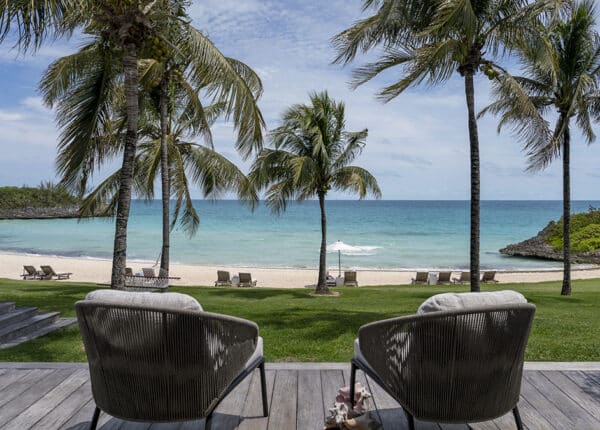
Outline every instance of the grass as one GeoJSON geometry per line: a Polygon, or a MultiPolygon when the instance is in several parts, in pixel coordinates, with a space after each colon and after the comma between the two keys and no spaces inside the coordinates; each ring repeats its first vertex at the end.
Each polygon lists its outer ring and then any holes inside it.
{"type": "MultiPolygon", "coordinates": [[[[353,341],[360,326],[371,321],[414,313],[420,304],[431,295],[445,291],[468,291],[466,286],[421,287],[407,286],[383,286],[379,287],[341,288],[342,295],[336,298],[310,296],[308,289],[248,289],[201,287],[175,287],[170,290],[193,295],[207,311],[233,315],[256,321],[265,340],[265,354],[268,361],[323,361],[346,362],[352,357],[353,341]]],[[[484,285],[485,290],[512,289],[522,292],[538,309],[526,356],[528,361],[600,361],[600,280],[573,281],[573,296],[560,297],[560,282],[550,282],[531,284],[505,284],[493,286],[484,285]]],[[[15,301],[19,305],[37,306],[45,310],[60,311],[63,316],[74,316],[74,302],[84,297],[86,293],[97,288],[96,285],[53,282],[0,280],[0,301],[15,301]]],[[[0,361],[56,361],[60,362],[85,361],[85,355],[77,327],[52,334],[0,352],[0,361]]]]}

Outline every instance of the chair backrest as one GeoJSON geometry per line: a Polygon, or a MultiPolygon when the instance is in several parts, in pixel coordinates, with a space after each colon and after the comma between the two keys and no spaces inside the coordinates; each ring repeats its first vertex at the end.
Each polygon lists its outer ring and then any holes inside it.
{"type": "Polygon", "coordinates": [[[450,280],[452,272],[448,271],[443,271],[445,272],[439,272],[438,281],[439,282],[450,282],[450,280]]]}
{"type": "Polygon", "coordinates": [[[252,283],[252,277],[250,273],[244,273],[240,272],[239,275],[239,282],[242,283],[252,283]]]}
{"type": "Polygon", "coordinates": [[[126,267],[125,271],[125,275],[128,276],[134,276],[134,275],[133,271],[131,267],[126,267]]]}
{"type": "Polygon", "coordinates": [[[155,277],[155,273],[153,268],[142,268],[142,270],[144,277],[155,277]]]}
{"type": "Polygon", "coordinates": [[[461,282],[466,282],[470,281],[470,272],[463,272],[465,271],[461,272],[460,279],[461,282]]]}
{"type": "Polygon", "coordinates": [[[519,397],[525,350],[536,307],[530,304],[512,304],[503,306],[485,307],[456,311],[436,312],[375,322],[361,327],[359,331],[359,340],[362,354],[379,377],[383,385],[407,411],[419,419],[438,422],[473,422],[489,420],[507,413],[517,404],[519,397]]]}
{"type": "Polygon", "coordinates": [[[220,282],[230,282],[230,273],[227,271],[217,271],[217,281],[220,282]]]}
{"type": "Polygon", "coordinates": [[[34,276],[37,274],[37,271],[34,266],[26,265],[28,266],[22,266],[24,267],[24,271],[29,275],[34,276]]]}
{"type": "Polygon", "coordinates": [[[357,280],[357,273],[354,271],[345,271],[344,274],[344,282],[356,282],[357,280]]]}
{"type": "Polygon", "coordinates": [[[56,276],[56,274],[51,266],[40,266],[41,270],[43,271],[45,275],[50,276],[56,276]]]}
{"type": "Polygon", "coordinates": [[[252,322],[236,318],[198,311],[187,311],[136,306],[122,306],[87,300],[78,302],[75,306],[89,364],[93,397],[98,407],[112,416],[127,420],[157,422],[201,419],[211,413],[217,400],[229,385],[241,372],[257,346],[258,327],[252,322]]]}
{"type": "Polygon", "coordinates": [[[418,282],[427,282],[428,278],[428,272],[418,272],[417,271],[415,280],[418,282]]]}
{"type": "Polygon", "coordinates": [[[485,271],[482,276],[482,281],[486,282],[493,281],[495,277],[496,272],[494,271],[485,271]]]}

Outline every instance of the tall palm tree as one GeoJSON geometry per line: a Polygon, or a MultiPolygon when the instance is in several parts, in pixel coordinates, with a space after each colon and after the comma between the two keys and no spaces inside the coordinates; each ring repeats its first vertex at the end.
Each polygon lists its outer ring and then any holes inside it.
{"type": "Polygon", "coordinates": [[[321,240],[318,279],[316,293],[325,294],[329,292],[326,282],[326,228],[327,224],[325,202],[328,191],[332,189],[356,192],[362,200],[369,193],[380,199],[381,192],[376,180],[368,171],[360,167],[349,165],[361,152],[365,145],[368,131],[349,132],[345,130],[345,103],[332,100],[326,92],[310,94],[310,105],[294,105],[285,112],[282,119],[283,125],[269,132],[269,139],[273,147],[260,152],[251,169],[250,180],[260,189],[266,189],[267,204],[275,213],[285,211],[288,200],[293,199],[300,201],[317,197],[321,213],[321,240]]]}
{"type": "Polygon", "coordinates": [[[563,177],[563,249],[564,271],[561,295],[571,295],[570,216],[570,170],[571,130],[573,121],[580,130],[587,144],[592,143],[596,137],[592,127],[592,120],[600,121],[600,36],[596,29],[594,1],[586,0],[569,5],[565,20],[553,20],[548,23],[542,36],[523,44],[518,53],[526,75],[515,77],[503,72],[492,86],[496,100],[481,113],[489,112],[500,115],[499,132],[504,125],[510,125],[523,144],[529,158],[528,170],[540,170],[546,168],[554,158],[562,157],[563,177]],[[550,129],[548,119],[549,113],[556,117],[554,129],[550,129]]]}
{"type": "Polygon", "coordinates": [[[549,10],[550,6],[556,6],[561,0],[539,0],[533,2],[522,0],[363,0],[363,9],[375,12],[333,38],[339,54],[334,62],[347,63],[353,60],[359,51],[365,53],[381,45],[384,52],[378,60],[357,69],[352,83],[355,88],[381,73],[398,66],[402,75],[399,80],[381,90],[377,97],[385,102],[389,102],[410,87],[425,82],[429,84],[443,84],[457,71],[464,81],[468,113],[471,177],[471,238],[470,249],[471,291],[479,291],[480,245],[480,162],[478,129],[475,110],[474,77],[480,70],[492,77],[495,73],[493,59],[531,31],[530,22],[543,11],[549,10]]]}
{"type": "MultiPolygon", "coordinates": [[[[191,184],[199,186],[204,196],[211,198],[219,197],[224,192],[236,192],[239,199],[248,203],[253,207],[258,201],[256,190],[249,180],[236,165],[214,150],[211,140],[203,145],[194,142],[204,131],[191,116],[193,110],[187,99],[181,104],[182,98],[176,98],[170,104],[169,113],[166,126],[159,120],[160,114],[156,106],[152,106],[152,102],[146,103],[141,117],[140,140],[136,162],[134,181],[134,188],[137,194],[148,199],[153,199],[155,194],[155,183],[160,173],[162,183],[163,169],[162,165],[163,153],[163,139],[167,142],[167,155],[168,165],[166,170],[170,187],[167,202],[173,197],[175,202],[172,220],[167,229],[174,228],[177,222],[189,236],[194,236],[201,221],[191,199],[191,184]],[[163,128],[167,128],[167,134],[163,137],[163,128]]],[[[110,214],[116,206],[120,171],[116,171],[110,175],[85,197],[81,210],[83,216],[103,211],[110,214]]],[[[202,115],[205,122],[201,127],[210,127],[222,112],[225,107],[221,104],[204,107],[202,115]]],[[[122,134],[114,136],[115,140],[123,139],[122,134]]],[[[168,273],[169,267],[164,268],[161,263],[161,269],[168,273]]],[[[166,248],[163,240],[162,253],[166,248]]]]}
{"type": "Polygon", "coordinates": [[[112,42],[113,27],[105,28],[111,21],[121,22],[125,19],[99,20],[102,25],[90,24],[85,31],[94,39],[78,53],[58,60],[52,64],[42,79],[41,88],[49,105],[57,104],[59,108],[57,115],[62,131],[59,147],[58,167],[64,182],[84,191],[91,173],[108,159],[118,153],[123,153],[123,165],[120,170],[119,197],[116,207],[116,230],[111,283],[116,289],[123,285],[126,254],[126,233],[133,179],[138,128],[139,104],[138,58],[146,53],[158,37],[169,48],[169,52],[183,51],[189,60],[189,76],[203,87],[205,95],[210,99],[224,103],[226,118],[231,118],[238,135],[236,147],[245,157],[262,146],[262,129],[265,123],[256,102],[262,91],[260,80],[244,63],[224,56],[204,34],[191,26],[188,20],[181,18],[181,9],[174,18],[163,11],[150,19],[149,11],[162,5],[152,1],[141,11],[142,17],[136,12],[131,18],[136,24],[139,20],[145,27],[135,31],[127,27],[125,34],[144,34],[125,48],[120,44],[112,42]],[[124,141],[114,142],[114,112],[122,114],[126,132],[124,141]],[[157,34],[157,29],[164,29],[164,22],[169,19],[177,25],[176,37],[165,41],[165,33],[157,34]],[[117,82],[123,82],[122,90],[118,89],[117,82]],[[121,113],[118,106],[125,106],[121,113]],[[125,51],[132,55],[124,57],[125,51]]]}

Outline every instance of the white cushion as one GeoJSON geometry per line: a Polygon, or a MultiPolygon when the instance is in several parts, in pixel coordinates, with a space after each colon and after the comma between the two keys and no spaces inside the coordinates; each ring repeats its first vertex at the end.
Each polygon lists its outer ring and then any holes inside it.
{"type": "Polygon", "coordinates": [[[86,300],[99,301],[105,303],[119,305],[130,305],[151,308],[160,308],[174,310],[197,311],[202,311],[203,309],[196,299],[188,295],[184,294],[170,292],[166,293],[138,292],[133,292],[110,289],[102,289],[93,291],[87,294],[86,300]]]}
{"type": "Polygon", "coordinates": [[[417,311],[417,314],[423,314],[433,312],[459,310],[467,309],[477,307],[507,305],[506,304],[528,303],[526,299],[521,293],[510,290],[504,290],[502,291],[489,292],[449,293],[439,294],[431,297],[421,304],[417,311]]]}

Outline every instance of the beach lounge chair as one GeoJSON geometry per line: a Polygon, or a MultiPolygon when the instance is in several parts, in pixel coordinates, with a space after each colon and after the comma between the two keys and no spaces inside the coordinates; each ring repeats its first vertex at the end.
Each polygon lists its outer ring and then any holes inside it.
{"type": "Polygon", "coordinates": [[[344,274],[344,285],[347,286],[353,286],[358,287],[357,279],[357,275],[356,271],[345,271],[344,274]]]}
{"type": "Polygon", "coordinates": [[[190,296],[174,293],[157,294],[149,293],[134,293],[107,289],[91,292],[85,299],[74,304],[87,356],[93,397],[95,406],[90,429],[96,429],[101,411],[124,420],[150,423],[190,421],[206,418],[204,429],[210,430],[213,412],[232,390],[258,369],[260,373],[260,392],[250,392],[247,396],[262,395],[262,414],[268,416],[267,392],[264,367],[263,342],[255,323],[235,317],[204,312],[200,304],[190,296]]]}
{"type": "Polygon", "coordinates": [[[411,278],[411,282],[413,285],[416,284],[427,284],[428,282],[428,272],[417,272],[415,278],[411,278]]]}
{"type": "Polygon", "coordinates": [[[134,276],[133,269],[130,267],[126,267],[125,272],[125,276],[134,276]]]}
{"type": "Polygon", "coordinates": [[[495,278],[496,271],[484,271],[483,276],[482,274],[481,282],[486,283],[496,283],[498,282],[495,278]]]}
{"type": "Polygon", "coordinates": [[[37,279],[41,279],[42,274],[44,273],[39,271],[33,266],[27,265],[23,265],[24,270],[21,276],[22,276],[24,280],[37,279]]]}
{"type": "Polygon", "coordinates": [[[232,282],[229,271],[217,271],[217,279],[215,282],[215,286],[232,286],[232,282]]]}
{"type": "Polygon", "coordinates": [[[375,322],[360,327],[354,357],[351,362],[350,399],[354,399],[356,372],[359,368],[401,405],[407,417],[410,430],[415,430],[414,419],[439,423],[466,423],[488,421],[504,415],[512,410],[518,429],[524,429],[517,405],[519,400],[525,351],[536,307],[527,303],[521,294],[511,291],[488,293],[450,293],[434,296],[424,303],[414,315],[375,322]],[[499,293],[503,296],[519,297],[518,299],[498,300],[492,298],[499,293]],[[443,306],[425,306],[432,299],[443,306]],[[436,300],[442,296],[454,296],[449,300],[436,300]],[[468,300],[458,297],[471,294],[468,300]]]}
{"type": "Polygon", "coordinates": [[[256,280],[253,281],[250,273],[241,273],[240,271],[239,276],[239,286],[242,287],[251,287],[256,286],[257,282],[256,280]]]}
{"type": "Polygon", "coordinates": [[[451,276],[452,272],[448,271],[442,271],[444,272],[439,272],[438,281],[437,279],[437,284],[450,284],[451,282],[451,276]]]}
{"type": "Polygon", "coordinates": [[[470,272],[464,272],[464,271],[460,273],[460,277],[457,277],[453,278],[453,283],[460,283],[458,284],[470,283],[470,272]]]}
{"type": "Polygon", "coordinates": [[[42,266],[44,265],[40,266],[42,273],[40,279],[49,280],[53,279],[55,277],[59,280],[69,279],[72,274],[71,272],[56,273],[51,266],[42,266]]]}

